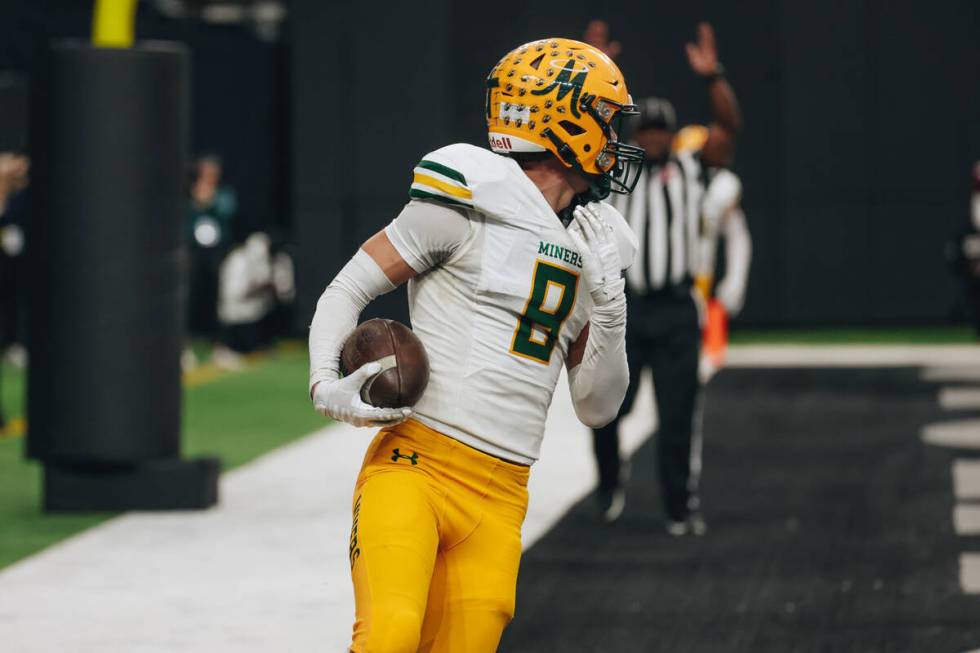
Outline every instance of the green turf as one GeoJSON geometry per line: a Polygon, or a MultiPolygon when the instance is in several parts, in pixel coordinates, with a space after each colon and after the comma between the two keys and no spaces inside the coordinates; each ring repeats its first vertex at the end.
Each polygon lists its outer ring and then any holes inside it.
{"type": "MultiPolygon", "coordinates": [[[[305,391],[308,370],[305,351],[293,348],[258,362],[245,372],[225,376],[185,391],[184,431],[185,455],[213,454],[220,457],[225,469],[236,467],[276,447],[291,441],[325,424],[324,419],[311,410],[305,391]]],[[[45,515],[39,510],[41,473],[39,465],[25,460],[23,454],[24,438],[0,439],[0,568],[109,518],[112,514],[45,515]]],[[[2,371],[2,396],[7,417],[22,415],[24,374],[4,364],[2,371]]]]}
{"type": "MultiPolygon", "coordinates": [[[[0,568],[102,520],[104,516],[82,515],[51,517],[42,515],[39,510],[40,470],[36,464],[26,462],[22,454],[24,443],[23,438],[0,439],[0,568]]],[[[25,373],[7,364],[3,364],[0,370],[0,392],[5,416],[9,420],[23,416],[25,410],[24,401],[25,373]]]]}
{"type": "Polygon", "coordinates": [[[942,326],[920,327],[916,326],[886,328],[874,327],[842,328],[758,329],[734,329],[731,334],[732,345],[751,344],[953,344],[976,343],[977,338],[973,329],[965,326],[942,326]]]}
{"type": "Polygon", "coordinates": [[[252,460],[259,455],[325,425],[324,418],[313,411],[306,393],[308,374],[308,360],[305,350],[281,351],[276,357],[262,361],[247,372],[228,376],[188,390],[185,394],[185,450],[188,455],[214,454],[221,457],[224,468],[230,469],[252,460]]]}
{"type": "Polygon", "coordinates": [[[14,418],[22,416],[26,410],[26,406],[24,405],[26,376],[25,372],[5,362],[0,362],[0,401],[4,414],[8,420],[14,418]]]}

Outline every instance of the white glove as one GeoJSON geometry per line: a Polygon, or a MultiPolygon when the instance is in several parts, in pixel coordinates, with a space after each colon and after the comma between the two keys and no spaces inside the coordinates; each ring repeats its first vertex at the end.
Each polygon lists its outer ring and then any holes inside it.
{"type": "Polygon", "coordinates": [[[361,399],[361,389],[371,378],[382,371],[382,365],[376,361],[367,363],[349,375],[335,380],[324,380],[317,383],[313,396],[314,408],[322,415],[360,427],[381,426],[393,426],[406,420],[414,413],[410,407],[396,408],[378,408],[367,403],[361,399]]]}
{"type": "Polygon", "coordinates": [[[600,216],[597,210],[590,205],[576,207],[573,213],[574,223],[568,230],[570,236],[582,253],[583,259],[583,278],[596,306],[604,306],[624,295],[625,282],[622,277],[622,263],[618,246],[612,235],[612,230],[600,216]]]}
{"type": "Polygon", "coordinates": [[[719,301],[723,304],[730,317],[734,318],[740,313],[744,305],[745,293],[745,288],[735,280],[727,276],[716,286],[715,295],[719,301]]]}

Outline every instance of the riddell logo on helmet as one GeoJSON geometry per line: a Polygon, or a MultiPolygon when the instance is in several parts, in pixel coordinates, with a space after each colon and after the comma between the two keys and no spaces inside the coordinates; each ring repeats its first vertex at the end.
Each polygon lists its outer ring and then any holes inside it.
{"type": "Polygon", "coordinates": [[[512,150],[513,148],[510,138],[502,136],[489,135],[489,143],[491,147],[495,149],[512,150]]]}

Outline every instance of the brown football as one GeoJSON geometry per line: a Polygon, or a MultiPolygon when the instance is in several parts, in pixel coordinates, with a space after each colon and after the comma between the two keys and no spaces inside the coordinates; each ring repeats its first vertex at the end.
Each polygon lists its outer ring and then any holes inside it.
{"type": "Polygon", "coordinates": [[[362,323],[353,331],[344,344],[341,354],[342,371],[346,375],[373,361],[380,361],[383,370],[364,384],[361,394],[363,400],[373,406],[392,408],[413,406],[421,397],[429,380],[429,363],[425,349],[420,339],[406,326],[396,321],[376,318],[362,323]]]}

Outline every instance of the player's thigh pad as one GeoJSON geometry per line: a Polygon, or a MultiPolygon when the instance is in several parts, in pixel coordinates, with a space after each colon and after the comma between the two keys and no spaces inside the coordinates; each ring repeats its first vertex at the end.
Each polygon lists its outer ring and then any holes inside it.
{"type": "Polygon", "coordinates": [[[354,522],[350,541],[351,570],[355,593],[356,616],[352,649],[356,653],[413,653],[417,651],[439,539],[432,487],[424,476],[407,469],[398,469],[369,475],[358,484],[354,499],[354,522]]]}
{"type": "MultiPolygon", "coordinates": [[[[470,653],[492,653],[496,651],[503,630],[514,616],[516,587],[521,551],[521,527],[526,509],[526,478],[498,467],[485,495],[480,499],[482,518],[476,527],[460,542],[440,552],[432,582],[420,653],[445,653],[463,651],[470,653]]],[[[456,509],[467,510],[466,501],[454,502],[451,496],[446,516],[451,521],[456,509]]]]}

